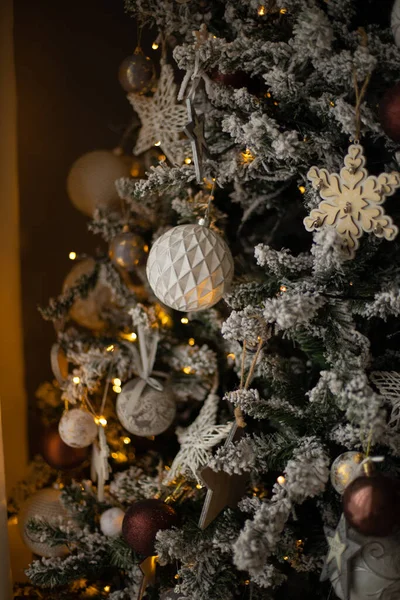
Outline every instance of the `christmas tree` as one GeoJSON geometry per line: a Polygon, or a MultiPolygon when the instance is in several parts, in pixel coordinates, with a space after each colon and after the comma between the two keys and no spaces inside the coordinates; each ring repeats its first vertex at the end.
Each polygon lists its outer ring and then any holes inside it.
{"type": "Polygon", "coordinates": [[[9,510],[18,512],[22,497],[30,496],[20,510],[19,521],[26,542],[39,557],[28,568],[30,597],[190,600],[367,598],[400,598],[399,538],[400,398],[400,285],[399,204],[400,87],[396,84],[400,66],[400,3],[347,0],[228,0],[126,0],[126,9],[154,39],[151,59],[139,45],[120,67],[120,81],[138,118],[115,151],[88,153],[73,165],[67,183],[72,202],[91,217],[90,229],[109,243],[109,251],[93,258],[77,256],[61,295],[41,311],[56,324],[57,340],[50,353],[56,381],[39,389],[39,406],[47,423],[42,452],[50,468],[37,461],[9,510]],[[74,469],[60,479],[56,469],[74,469]]]}

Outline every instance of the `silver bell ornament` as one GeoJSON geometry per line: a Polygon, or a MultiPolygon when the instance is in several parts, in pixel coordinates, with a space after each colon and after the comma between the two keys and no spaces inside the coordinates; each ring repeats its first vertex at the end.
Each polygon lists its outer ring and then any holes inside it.
{"type": "Polygon", "coordinates": [[[146,263],[148,247],[144,240],[138,235],[130,231],[129,227],[125,226],[122,232],[115,236],[111,242],[109,248],[109,257],[115,266],[131,271],[138,267],[143,267],[146,263]]]}
{"type": "Polygon", "coordinates": [[[155,295],[163,304],[179,311],[190,312],[208,309],[218,302],[229,290],[233,275],[234,267],[232,255],[225,241],[215,232],[203,224],[188,224],[172,228],[155,241],[150,251],[146,270],[149,283],[155,295]]]}
{"type": "Polygon", "coordinates": [[[119,81],[123,89],[129,93],[143,94],[147,92],[151,91],[155,78],[155,70],[153,62],[150,58],[145,56],[140,48],[136,48],[134,54],[129,56],[124,59],[119,68],[119,81]]]}
{"type": "Polygon", "coordinates": [[[361,464],[364,458],[362,453],[354,451],[350,451],[342,454],[337,457],[331,466],[330,477],[332,485],[339,494],[343,494],[347,486],[358,476],[363,473],[361,464]]]}
{"type": "Polygon", "coordinates": [[[132,161],[130,157],[124,156],[112,151],[102,150],[87,153],[76,160],[70,169],[67,180],[67,187],[68,195],[73,205],[83,213],[91,217],[97,207],[105,209],[120,210],[121,204],[115,185],[117,179],[130,177],[132,161]]]}
{"type": "Polygon", "coordinates": [[[25,544],[33,553],[46,558],[53,558],[65,556],[68,552],[68,548],[64,545],[53,546],[45,541],[41,541],[35,538],[27,529],[28,522],[33,519],[39,519],[51,522],[60,519],[64,522],[70,521],[69,516],[66,510],[61,503],[61,491],[51,488],[44,488],[31,496],[23,505],[18,516],[18,525],[21,536],[25,544]]]}

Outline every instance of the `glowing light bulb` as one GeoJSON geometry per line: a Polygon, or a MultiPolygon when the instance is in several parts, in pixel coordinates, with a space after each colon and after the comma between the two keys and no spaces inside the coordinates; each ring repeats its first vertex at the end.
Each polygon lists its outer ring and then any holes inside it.
{"type": "Polygon", "coordinates": [[[77,256],[76,252],[72,251],[69,254],[69,258],[70,260],[74,260],[78,257],[77,256]]]}
{"type": "Polygon", "coordinates": [[[299,187],[298,185],[298,188],[301,194],[303,194],[307,191],[306,190],[305,186],[300,185],[299,187]]]}
{"type": "Polygon", "coordinates": [[[192,368],[189,366],[184,366],[186,367],[182,367],[184,368],[182,369],[185,374],[189,374],[192,373],[192,368]]]}
{"type": "Polygon", "coordinates": [[[190,163],[191,165],[192,159],[189,157],[188,157],[184,159],[185,164],[189,165],[190,163]]]}
{"type": "Polygon", "coordinates": [[[110,345],[106,348],[107,352],[113,352],[115,348],[113,344],[110,345]]]}
{"type": "Polygon", "coordinates": [[[127,445],[130,444],[131,440],[129,437],[124,437],[123,439],[123,443],[127,445]]]}
{"type": "Polygon", "coordinates": [[[258,12],[257,10],[259,16],[262,16],[266,14],[266,10],[264,5],[260,5],[258,8],[258,12]]]}
{"type": "Polygon", "coordinates": [[[157,50],[159,48],[159,44],[155,42],[153,42],[152,47],[153,50],[157,50]]]}
{"type": "Polygon", "coordinates": [[[190,338],[188,341],[188,343],[190,346],[194,346],[195,344],[195,340],[194,338],[190,338]]]}
{"type": "Polygon", "coordinates": [[[181,319],[181,323],[183,324],[187,324],[189,323],[189,319],[186,317],[182,317],[181,319]]]}
{"type": "Polygon", "coordinates": [[[227,358],[230,359],[235,360],[236,357],[234,353],[229,353],[228,355],[227,353],[227,358]]]}
{"type": "Polygon", "coordinates": [[[122,389],[120,386],[116,385],[114,385],[113,388],[112,388],[115,393],[121,393],[122,389]]]}
{"type": "Polygon", "coordinates": [[[97,425],[100,425],[104,427],[107,425],[107,419],[103,416],[96,416],[94,420],[97,425]]]}
{"type": "Polygon", "coordinates": [[[73,379],[73,383],[77,385],[78,384],[80,383],[80,378],[78,376],[74,376],[73,379]]]}
{"type": "Polygon", "coordinates": [[[157,141],[154,145],[154,146],[158,146],[157,147],[161,145],[161,141],[157,141]]]}
{"type": "Polygon", "coordinates": [[[285,285],[281,285],[279,289],[280,289],[281,292],[285,293],[287,291],[287,287],[285,285]]]}
{"type": "Polygon", "coordinates": [[[204,487],[202,485],[198,483],[196,486],[197,489],[201,489],[204,487]]]}
{"type": "Polygon", "coordinates": [[[287,8],[281,8],[279,12],[281,13],[279,14],[287,14],[288,10],[287,8]]]}
{"type": "Polygon", "coordinates": [[[285,482],[285,477],[283,476],[279,476],[277,479],[277,483],[282,486],[285,482]]]}
{"type": "Polygon", "coordinates": [[[113,380],[113,384],[116,386],[121,386],[122,383],[120,379],[118,378],[114,378],[113,380]]]}

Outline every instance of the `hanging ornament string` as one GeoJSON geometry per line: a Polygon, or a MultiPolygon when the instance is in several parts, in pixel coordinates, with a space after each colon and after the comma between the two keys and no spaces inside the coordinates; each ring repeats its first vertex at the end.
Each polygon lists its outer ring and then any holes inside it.
{"type": "MultiPolygon", "coordinates": [[[[243,386],[244,379],[246,346],[246,340],[243,344],[242,359],[241,367],[240,390],[246,391],[249,387],[253,378],[257,362],[265,340],[261,337],[259,337],[257,349],[252,361],[246,380],[245,384],[243,386]]],[[[237,426],[242,428],[246,427],[246,423],[244,419],[243,412],[240,406],[236,406],[234,413],[235,417],[237,426]]]]}
{"type": "Polygon", "coordinates": [[[361,126],[361,114],[360,110],[362,102],[365,96],[371,76],[369,72],[365,79],[361,88],[359,87],[356,70],[354,68],[353,73],[353,77],[355,93],[356,97],[355,112],[355,143],[359,143],[360,138],[361,126]]]}

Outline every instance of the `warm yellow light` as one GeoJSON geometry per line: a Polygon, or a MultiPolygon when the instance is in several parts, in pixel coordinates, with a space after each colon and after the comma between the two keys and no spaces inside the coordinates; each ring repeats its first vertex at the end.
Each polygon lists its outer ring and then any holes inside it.
{"type": "Polygon", "coordinates": [[[121,386],[122,383],[120,379],[118,378],[114,378],[113,380],[113,384],[117,386],[121,386]]]}
{"type": "Polygon", "coordinates": [[[191,165],[192,159],[189,157],[188,157],[184,159],[185,164],[189,165],[190,163],[191,165]]]}
{"type": "Polygon", "coordinates": [[[130,444],[131,440],[129,437],[124,437],[123,439],[123,443],[127,445],[130,444]]]}
{"type": "Polygon", "coordinates": [[[127,456],[122,452],[112,452],[111,455],[111,457],[115,460],[120,463],[127,462],[128,460],[127,456]]]}
{"type": "Polygon", "coordinates": [[[287,14],[288,10],[287,8],[281,8],[280,10],[280,14],[287,14]]]}
{"type": "Polygon", "coordinates": [[[143,247],[144,252],[147,253],[148,253],[149,249],[149,247],[146,243],[143,247]]]}
{"type": "Polygon", "coordinates": [[[107,419],[103,416],[96,416],[95,419],[95,423],[104,427],[107,425],[107,419]]]}
{"type": "Polygon", "coordinates": [[[298,185],[298,188],[301,193],[302,194],[303,194],[307,191],[306,190],[305,186],[300,185],[299,187],[298,185]]]}
{"type": "Polygon", "coordinates": [[[284,556],[283,559],[284,560],[286,561],[290,558],[288,556],[284,556]]]}
{"type": "Polygon", "coordinates": [[[199,482],[196,486],[197,489],[202,489],[203,487],[199,482]]]}
{"type": "Polygon", "coordinates": [[[250,584],[250,580],[245,580],[244,583],[244,585],[248,586],[250,584]]]}
{"type": "Polygon", "coordinates": [[[257,10],[259,16],[262,16],[266,14],[265,6],[264,5],[260,5],[258,8],[258,12],[257,10]]]}
{"type": "Polygon", "coordinates": [[[275,101],[272,103],[276,106],[277,106],[280,104],[276,101],[275,101]]]}
{"type": "Polygon", "coordinates": [[[69,254],[69,258],[70,260],[74,260],[78,257],[77,256],[76,252],[72,251],[69,254]]]}
{"type": "Polygon", "coordinates": [[[188,341],[188,343],[190,346],[194,346],[195,344],[195,340],[194,338],[190,338],[188,341]]]}
{"type": "Polygon", "coordinates": [[[277,481],[279,485],[283,485],[285,482],[285,477],[283,476],[279,476],[277,479],[277,481]]]}
{"type": "Polygon", "coordinates": [[[189,319],[186,317],[182,317],[181,319],[181,323],[183,324],[187,324],[189,323],[189,319]]]}
{"type": "Polygon", "coordinates": [[[155,42],[153,42],[152,47],[153,50],[157,50],[159,48],[159,44],[155,42]]]}
{"type": "Polygon", "coordinates": [[[107,352],[113,352],[115,348],[113,344],[110,345],[106,348],[107,352]]]}
{"type": "Polygon", "coordinates": [[[281,285],[279,289],[280,289],[280,291],[284,293],[285,292],[287,291],[287,287],[285,285],[281,285]]]}
{"type": "Polygon", "coordinates": [[[183,371],[185,374],[189,374],[192,373],[192,368],[189,366],[185,366],[184,368],[183,366],[183,371]]]}
{"type": "Polygon", "coordinates": [[[126,333],[122,332],[120,335],[121,338],[127,341],[133,342],[134,341],[137,339],[137,334],[134,332],[126,333]]]}
{"type": "Polygon", "coordinates": [[[332,101],[329,102],[329,103],[331,107],[334,107],[335,105],[336,104],[332,101]]]}
{"type": "Polygon", "coordinates": [[[78,384],[80,383],[80,378],[78,376],[74,376],[73,379],[73,383],[77,385],[78,384]]]}
{"type": "Polygon", "coordinates": [[[116,385],[114,385],[113,388],[112,388],[115,393],[121,393],[122,389],[120,386],[116,385]]]}
{"type": "Polygon", "coordinates": [[[245,148],[247,149],[243,152],[241,152],[241,159],[242,163],[251,163],[255,158],[249,148],[245,148]]]}
{"type": "Polygon", "coordinates": [[[177,574],[173,577],[177,580],[181,577],[179,576],[181,575],[177,574]]]}
{"type": "Polygon", "coordinates": [[[158,146],[157,147],[161,145],[161,141],[157,141],[154,145],[154,146],[158,146]]]}
{"type": "Polygon", "coordinates": [[[166,155],[162,154],[160,154],[158,158],[158,159],[160,162],[164,162],[166,159],[166,155]]]}
{"type": "Polygon", "coordinates": [[[230,359],[235,360],[236,357],[234,353],[229,353],[228,355],[227,353],[227,358],[230,359]]]}
{"type": "Polygon", "coordinates": [[[107,586],[104,587],[104,590],[106,593],[110,592],[111,588],[108,584],[107,586]]]}

